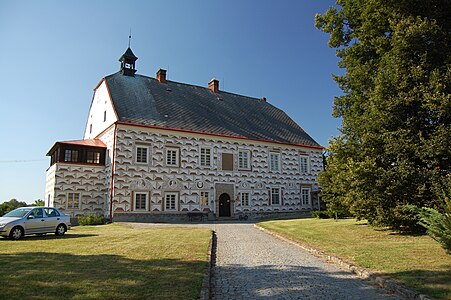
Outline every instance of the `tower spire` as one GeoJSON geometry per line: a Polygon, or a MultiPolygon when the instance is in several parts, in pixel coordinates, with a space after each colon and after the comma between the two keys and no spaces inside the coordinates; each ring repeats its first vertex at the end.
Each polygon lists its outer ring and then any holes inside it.
{"type": "Polygon", "coordinates": [[[128,44],[128,48],[130,48],[131,40],[131,36],[132,38],[131,33],[131,29],[130,27],[129,37],[128,44]]]}
{"type": "Polygon", "coordinates": [[[136,57],[130,47],[131,34],[131,30],[130,32],[129,39],[129,46],[125,52],[119,59],[121,63],[121,68],[120,70],[123,75],[130,76],[134,76],[135,72],[136,72],[135,63],[138,58],[136,57]]]}

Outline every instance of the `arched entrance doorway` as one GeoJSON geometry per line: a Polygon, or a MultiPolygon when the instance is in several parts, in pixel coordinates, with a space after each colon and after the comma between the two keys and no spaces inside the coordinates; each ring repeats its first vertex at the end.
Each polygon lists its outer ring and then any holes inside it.
{"type": "Polygon", "coordinates": [[[219,217],[230,217],[231,215],[231,201],[230,196],[226,193],[224,193],[220,195],[219,200],[219,217]]]}

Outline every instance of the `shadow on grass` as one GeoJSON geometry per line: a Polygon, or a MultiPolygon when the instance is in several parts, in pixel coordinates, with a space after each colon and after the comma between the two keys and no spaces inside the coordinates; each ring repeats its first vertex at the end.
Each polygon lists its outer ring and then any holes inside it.
{"type": "MultiPolygon", "coordinates": [[[[49,234],[33,235],[27,235],[23,237],[19,240],[14,241],[14,242],[19,243],[23,241],[35,241],[54,240],[61,240],[74,239],[78,239],[88,237],[97,236],[97,234],[66,234],[62,236],[58,236],[52,233],[47,233],[49,234]]],[[[6,241],[11,239],[5,237],[1,239],[0,240],[4,240],[6,241]]]]}
{"type": "Polygon", "coordinates": [[[79,255],[37,252],[24,252],[20,253],[0,255],[0,284],[2,288],[0,298],[5,299],[69,299],[73,298],[84,299],[195,299],[199,295],[204,269],[206,262],[198,261],[184,261],[172,259],[144,260],[135,260],[116,255],[79,255]]]}
{"type": "Polygon", "coordinates": [[[411,286],[415,287],[420,292],[431,296],[438,299],[451,299],[451,265],[447,266],[448,270],[442,271],[413,270],[388,274],[392,277],[407,282],[411,286]]]}
{"type": "MultiPolygon", "coordinates": [[[[57,236],[52,233],[48,233],[50,234],[32,235],[27,235],[18,240],[14,241],[17,242],[35,240],[46,240],[65,239],[72,239],[90,237],[97,236],[99,235],[93,234],[66,234],[62,236],[57,236]]],[[[10,240],[6,238],[2,238],[4,239],[0,239],[1,240],[10,240]]]]}
{"type": "Polygon", "coordinates": [[[400,236],[410,236],[414,237],[425,236],[427,235],[427,233],[417,232],[397,231],[391,230],[392,232],[389,233],[389,235],[400,236]]]}

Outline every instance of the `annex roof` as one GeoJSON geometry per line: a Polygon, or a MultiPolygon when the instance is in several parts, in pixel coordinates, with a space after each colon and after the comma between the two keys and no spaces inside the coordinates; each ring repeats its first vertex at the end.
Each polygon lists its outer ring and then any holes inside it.
{"type": "Polygon", "coordinates": [[[311,137],[283,111],[263,100],[221,91],[215,93],[207,88],[171,81],[162,84],[156,79],[142,75],[124,76],[119,72],[105,77],[106,81],[119,121],[170,129],[175,129],[230,136],[288,144],[301,145],[320,148],[321,146],[311,137]]]}
{"type": "Polygon", "coordinates": [[[61,144],[68,145],[72,145],[89,147],[106,148],[107,148],[106,144],[101,141],[102,140],[96,139],[86,139],[84,140],[80,140],[62,141],[56,142],[49,151],[48,150],[47,156],[51,155],[51,154],[58,145],[63,145],[61,144]]]}

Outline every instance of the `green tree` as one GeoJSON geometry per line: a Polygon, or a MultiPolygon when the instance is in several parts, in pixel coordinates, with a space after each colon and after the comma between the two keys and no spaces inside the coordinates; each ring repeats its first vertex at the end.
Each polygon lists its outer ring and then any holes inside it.
{"type": "Polygon", "coordinates": [[[449,178],[451,174],[451,101],[450,90],[451,68],[451,0],[337,0],[337,7],[332,7],[322,15],[317,15],[315,21],[316,27],[330,35],[329,46],[337,49],[337,55],[340,59],[339,66],[345,70],[344,75],[333,77],[344,93],[334,99],[333,116],[342,118],[341,135],[331,140],[328,148],[327,168],[319,177],[323,190],[323,199],[334,207],[346,207],[359,218],[367,219],[371,224],[386,225],[400,228],[416,224],[408,221],[405,206],[411,204],[421,207],[437,207],[443,195],[449,198],[449,178]]]}
{"type": "Polygon", "coordinates": [[[12,200],[0,204],[0,216],[2,216],[7,213],[17,208],[27,206],[27,203],[18,201],[15,199],[10,199],[12,200]]]}
{"type": "Polygon", "coordinates": [[[38,199],[31,205],[34,206],[45,206],[45,204],[44,200],[40,199],[38,199]]]}

